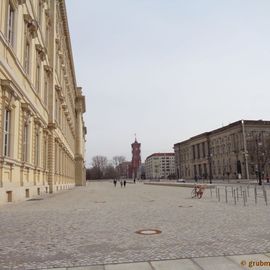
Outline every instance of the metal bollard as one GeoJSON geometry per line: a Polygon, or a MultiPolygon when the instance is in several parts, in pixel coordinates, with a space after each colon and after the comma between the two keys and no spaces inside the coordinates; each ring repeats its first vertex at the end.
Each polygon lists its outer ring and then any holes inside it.
{"type": "Polygon", "coordinates": [[[231,186],[231,190],[232,196],[232,198],[234,193],[233,190],[233,186],[231,186]]]}
{"type": "Polygon", "coordinates": [[[267,198],[267,193],[265,189],[263,189],[264,200],[265,200],[266,205],[268,205],[267,198]]]}
{"type": "Polygon", "coordinates": [[[247,190],[247,195],[249,198],[249,185],[248,183],[247,190]]]}
{"type": "Polygon", "coordinates": [[[227,187],[225,187],[225,199],[226,203],[228,203],[227,192],[227,187]]]}
{"type": "Polygon", "coordinates": [[[211,197],[212,199],[212,187],[210,187],[210,191],[211,197]]]}
{"type": "Polygon", "coordinates": [[[234,203],[236,206],[236,193],[235,189],[233,189],[234,199],[234,203]]]}
{"type": "Polygon", "coordinates": [[[218,193],[218,200],[220,203],[220,192],[219,187],[217,191],[218,193]]]}
{"type": "Polygon", "coordinates": [[[240,194],[243,195],[242,190],[242,186],[240,186],[240,194]]]}
{"type": "Polygon", "coordinates": [[[255,204],[257,204],[257,189],[255,185],[254,190],[255,204]]]}
{"type": "Polygon", "coordinates": [[[237,202],[239,199],[238,186],[236,189],[237,197],[237,202]]]}
{"type": "Polygon", "coordinates": [[[217,194],[217,188],[216,186],[215,191],[216,199],[218,197],[217,194]]]}
{"type": "Polygon", "coordinates": [[[244,206],[246,206],[245,193],[245,191],[242,191],[243,202],[244,206]]]}

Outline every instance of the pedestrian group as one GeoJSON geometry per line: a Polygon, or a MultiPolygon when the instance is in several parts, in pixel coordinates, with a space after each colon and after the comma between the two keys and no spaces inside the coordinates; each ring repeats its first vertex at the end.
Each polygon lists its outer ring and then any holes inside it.
{"type": "MultiPolygon", "coordinates": [[[[120,185],[122,189],[123,186],[126,187],[126,180],[122,181],[124,180],[120,180],[120,185]]],[[[116,180],[115,178],[113,182],[115,187],[116,187],[117,183],[117,178],[116,180]]]]}

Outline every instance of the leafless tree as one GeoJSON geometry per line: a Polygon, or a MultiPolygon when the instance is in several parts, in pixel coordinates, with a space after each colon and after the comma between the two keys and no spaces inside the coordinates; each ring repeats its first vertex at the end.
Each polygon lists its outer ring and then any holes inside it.
{"type": "Polygon", "coordinates": [[[104,170],[108,164],[108,162],[107,157],[103,156],[102,156],[96,155],[98,156],[94,156],[92,159],[92,166],[95,167],[99,168],[101,171],[105,171],[104,170]]]}
{"type": "Polygon", "coordinates": [[[92,158],[92,171],[97,179],[102,179],[105,173],[106,168],[108,164],[108,161],[106,157],[105,156],[101,156],[97,155],[92,158]]]}
{"type": "Polygon", "coordinates": [[[120,164],[126,161],[126,158],[123,156],[114,156],[113,159],[113,163],[116,168],[119,164],[120,164]]]}

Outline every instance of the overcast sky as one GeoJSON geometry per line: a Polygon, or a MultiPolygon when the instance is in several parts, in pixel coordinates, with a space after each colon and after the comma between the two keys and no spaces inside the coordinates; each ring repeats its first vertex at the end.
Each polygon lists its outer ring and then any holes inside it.
{"type": "Polygon", "coordinates": [[[134,132],[141,144],[142,162],[149,155],[155,152],[172,152],[174,144],[197,134],[215,129],[241,119],[270,119],[270,0],[264,0],[66,0],[76,73],[78,86],[82,86],[86,99],[85,123],[88,129],[86,149],[87,166],[91,163],[91,158],[96,155],[104,155],[110,159],[115,155],[124,155],[129,161],[131,158],[131,144],[134,140],[134,132]]]}

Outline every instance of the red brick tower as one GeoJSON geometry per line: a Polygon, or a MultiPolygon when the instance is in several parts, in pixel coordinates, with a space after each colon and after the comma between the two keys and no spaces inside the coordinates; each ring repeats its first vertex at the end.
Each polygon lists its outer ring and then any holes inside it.
{"type": "Polygon", "coordinates": [[[132,151],[132,160],[131,164],[132,168],[132,173],[133,179],[136,179],[137,177],[137,172],[140,166],[141,162],[141,158],[140,154],[141,152],[140,148],[141,144],[137,142],[136,135],[135,137],[135,141],[132,145],[131,143],[132,151]]]}

